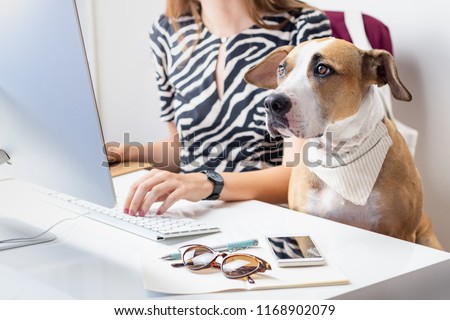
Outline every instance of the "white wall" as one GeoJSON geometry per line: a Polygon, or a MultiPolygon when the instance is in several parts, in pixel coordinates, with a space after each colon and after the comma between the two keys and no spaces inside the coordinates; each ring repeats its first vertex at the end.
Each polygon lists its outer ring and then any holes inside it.
{"type": "Polygon", "coordinates": [[[91,67],[96,75],[95,79],[96,95],[100,110],[105,137],[106,141],[123,141],[125,133],[129,133],[131,140],[146,143],[168,137],[167,125],[159,121],[159,107],[148,36],[151,24],[158,16],[164,12],[165,0],[77,0],[80,9],[88,9],[80,12],[84,32],[92,41],[85,43],[90,57],[94,57],[94,61],[90,61],[91,67]],[[88,15],[94,15],[94,24],[88,15]]]}
{"type": "MultiPolygon", "coordinates": [[[[450,160],[450,150],[448,146],[450,122],[450,103],[446,94],[450,89],[450,73],[448,69],[450,53],[450,33],[448,29],[446,13],[440,0],[429,0],[426,7],[419,1],[365,0],[336,0],[332,1],[312,0],[309,3],[325,9],[343,10],[348,9],[358,9],[379,19],[389,26],[392,38],[400,76],[413,95],[413,101],[409,103],[396,102],[394,106],[397,118],[420,131],[419,141],[416,153],[417,164],[422,174],[425,190],[425,208],[431,217],[439,237],[446,247],[450,250],[450,212],[450,172],[445,161],[450,160]]],[[[164,10],[165,0],[94,0],[95,4],[98,82],[99,100],[107,139],[120,141],[123,132],[129,132],[135,141],[151,141],[164,137],[167,132],[165,126],[158,121],[158,108],[147,40],[148,29],[153,19],[164,10]]]]}

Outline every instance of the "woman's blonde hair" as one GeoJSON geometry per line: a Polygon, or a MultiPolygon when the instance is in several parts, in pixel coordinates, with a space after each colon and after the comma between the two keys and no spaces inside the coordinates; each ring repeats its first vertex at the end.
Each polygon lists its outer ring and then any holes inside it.
{"type": "MultiPolygon", "coordinates": [[[[261,14],[276,14],[298,9],[303,8],[310,8],[312,7],[303,2],[295,0],[240,0],[244,2],[250,16],[256,25],[268,29],[276,29],[282,26],[272,25],[266,24],[262,19],[261,14]]],[[[177,30],[178,26],[176,19],[182,16],[189,15],[193,16],[197,24],[201,24],[201,7],[198,0],[167,0],[166,12],[165,13],[177,30]]]]}

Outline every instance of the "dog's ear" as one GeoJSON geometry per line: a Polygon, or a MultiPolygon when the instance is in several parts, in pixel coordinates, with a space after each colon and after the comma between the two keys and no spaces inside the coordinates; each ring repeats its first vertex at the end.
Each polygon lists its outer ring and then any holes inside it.
{"type": "Polygon", "coordinates": [[[270,89],[275,89],[277,86],[277,70],[280,63],[289,53],[295,46],[283,46],[274,50],[266,57],[260,62],[256,65],[247,71],[244,77],[245,81],[251,84],[261,88],[270,89]]]}
{"type": "Polygon", "coordinates": [[[393,95],[396,99],[404,101],[411,101],[412,97],[410,93],[400,80],[394,58],[390,53],[384,50],[375,49],[366,51],[363,58],[363,73],[369,75],[369,78],[374,80],[374,81],[378,86],[382,86],[386,84],[390,86],[393,95]]]}

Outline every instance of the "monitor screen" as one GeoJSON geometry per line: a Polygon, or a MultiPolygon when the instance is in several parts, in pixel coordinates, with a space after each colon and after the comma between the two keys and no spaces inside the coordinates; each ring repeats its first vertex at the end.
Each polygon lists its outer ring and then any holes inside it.
{"type": "Polygon", "coordinates": [[[23,179],[41,186],[107,207],[114,207],[116,199],[104,148],[104,143],[78,16],[75,0],[0,0],[0,150],[4,150],[0,155],[0,175],[23,179]]]}

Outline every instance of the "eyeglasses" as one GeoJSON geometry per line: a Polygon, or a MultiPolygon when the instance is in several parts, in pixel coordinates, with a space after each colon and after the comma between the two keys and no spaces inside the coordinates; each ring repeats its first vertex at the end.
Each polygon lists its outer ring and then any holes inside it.
{"type": "Polygon", "coordinates": [[[248,282],[253,284],[254,280],[249,276],[258,272],[264,272],[267,270],[271,270],[271,265],[264,260],[249,254],[237,253],[229,254],[222,252],[217,252],[207,246],[201,245],[188,245],[179,248],[183,263],[173,263],[172,266],[176,268],[186,266],[190,271],[195,271],[212,267],[220,268],[223,274],[227,277],[233,279],[237,279],[247,277],[248,282]],[[222,257],[223,259],[220,264],[216,262],[217,257],[222,257]]]}

